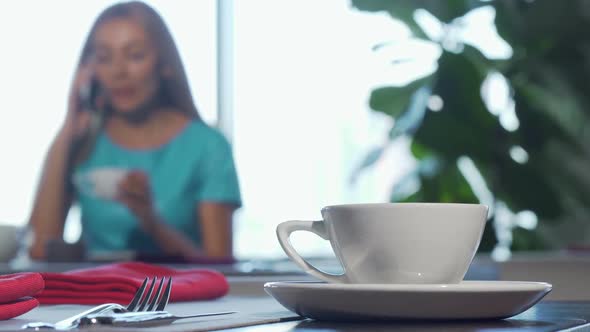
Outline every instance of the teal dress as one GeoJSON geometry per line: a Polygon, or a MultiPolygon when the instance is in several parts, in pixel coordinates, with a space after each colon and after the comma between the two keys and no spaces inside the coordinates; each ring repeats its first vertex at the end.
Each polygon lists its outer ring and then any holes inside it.
{"type": "MultiPolygon", "coordinates": [[[[230,145],[222,134],[201,121],[193,120],[180,133],[164,145],[153,149],[143,150],[131,150],[116,144],[104,132],[99,135],[93,151],[89,158],[76,167],[74,174],[82,174],[93,169],[105,167],[118,167],[143,171],[148,175],[152,189],[153,203],[159,214],[168,224],[189,237],[200,247],[202,243],[201,232],[196,211],[199,202],[212,202],[229,203],[240,207],[241,201],[239,186],[230,145]]],[[[139,222],[126,206],[118,202],[93,196],[75,189],[75,193],[81,210],[82,237],[89,251],[97,252],[131,250],[148,253],[158,253],[159,248],[151,238],[140,229],[139,222]]]]}

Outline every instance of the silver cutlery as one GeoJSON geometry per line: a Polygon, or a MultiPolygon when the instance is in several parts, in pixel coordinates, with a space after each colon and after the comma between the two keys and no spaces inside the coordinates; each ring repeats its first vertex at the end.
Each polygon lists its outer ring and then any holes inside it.
{"type": "Polygon", "coordinates": [[[152,311],[150,312],[140,312],[114,313],[103,315],[91,315],[81,318],[77,327],[82,328],[92,326],[99,326],[103,325],[121,327],[143,327],[165,325],[171,324],[175,321],[182,319],[196,318],[205,317],[225,315],[236,313],[235,311],[222,312],[206,313],[184,316],[177,316],[165,311],[152,311]]]}
{"type": "Polygon", "coordinates": [[[173,280],[169,277],[166,286],[163,291],[163,287],[166,278],[162,276],[157,289],[152,299],[153,288],[157,281],[157,277],[153,277],[152,281],[149,287],[147,294],[144,296],[148,284],[149,278],[145,278],[142,284],[135,294],[133,298],[127,306],[123,306],[115,303],[108,303],[97,306],[74,316],[67,318],[56,323],[34,322],[23,325],[21,329],[40,330],[68,330],[77,327],[80,319],[90,315],[105,315],[109,313],[145,312],[154,310],[162,312],[168,303],[173,280]]]}

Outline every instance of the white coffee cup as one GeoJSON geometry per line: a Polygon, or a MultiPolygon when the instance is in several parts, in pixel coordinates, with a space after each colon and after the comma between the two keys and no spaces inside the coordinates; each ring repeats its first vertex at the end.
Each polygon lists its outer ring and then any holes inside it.
{"type": "Polygon", "coordinates": [[[18,226],[7,224],[0,224],[0,262],[7,262],[14,258],[18,250],[19,246],[19,232],[20,228],[18,226]]]}
{"type": "Polygon", "coordinates": [[[127,175],[130,172],[129,169],[113,167],[104,167],[102,168],[96,168],[83,172],[75,174],[73,178],[74,183],[79,191],[87,195],[110,200],[115,199],[118,193],[118,188],[119,184],[127,175]]]}
{"type": "Polygon", "coordinates": [[[487,218],[488,207],[477,204],[416,203],[380,203],[376,204],[355,204],[327,206],[321,210],[323,221],[287,221],[278,225],[277,230],[278,239],[286,254],[300,267],[309,274],[327,282],[364,284],[389,284],[393,283],[414,284],[449,284],[461,282],[479,246],[487,218]],[[295,231],[310,231],[330,242],[332,248],[343,267],[344,274],[340,275],[329,274],[319,270],[310,264],[296,252],[289,240],[290,234],[295,231]]]}

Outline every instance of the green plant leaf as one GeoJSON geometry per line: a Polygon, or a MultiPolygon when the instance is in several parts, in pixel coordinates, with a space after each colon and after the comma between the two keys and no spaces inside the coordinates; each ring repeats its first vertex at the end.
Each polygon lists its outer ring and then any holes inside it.
{"type": "Polygon", "coordinates": [[[489,219],[486,223],[480,244],[477,251],[479,253],[484,253],[491,252],[494,248],[498,242],[495,230],[494,229],[493,219],[489,219]]]}
{"type": "Polygon", "coordinates": [[[525,164],[519,164],[510,159],[506,158],[496,164],[497,173],[502,175],[497,180],[495,187],[495,195],[505,202],[512,211],[532,210],[541,218],[545,220],[549,220],[557,218],[564,212],[561,199],[555,188],[545,179],[548,175],[536,167],[534,160],[530,160],[525,164]]]}
{"type": "Polygon", "coordinates": [[[516,51],[528,57],[536,56],[561,44],[572,44],[582,26],[588,25],[588,21],[585,6],[586,0],[572,0],[564,1],[544,0],[526,1],[504,0],[496,0],[490,3],[496,9],[496,25],[500,36],[512,45],[516,46],[516,51]]]}
{"type": "Polygon", "coordinates": [[[444,165],[439,163],[436,169],[436,174],[426,174],[418,171],[420,186],[416,192],[404,198],[401,194],[404,188],[394,186],[391,195],[392,201],[413,202],[435,202],[458,203],[477,203],[479,202],[468,183],[461,173],[456,164],[448,164],[444,165]]]}
{"type": "Polygon", "coordinates": [[[546,240],[545,240],[536,232],[532,230],[528,230],[520,227],[517,227],[512,230],[512,236],[513,240],[510,249],[513,251],[524,251],[545,250],[550,249],[550,247],[546,240]]]}
{"type": "MultiPolygon", "coordinates": [[[[552,123],[553,128],[559,127],[560,132],[559,135],[564,134],[568,135],[571,142],[575,142],[581,138],[588,123],[590,122],[584,110],[586,105],[580,105],[584,98],[579,98],[577,93],[569,82],[568,78],[564,77],[547,65],[537,70],[537,74],[541,76],[541,81],[537,82],[518,80],[514,80],[516,90],[519,96],[526,98],[526,103],[532,108],[545,114],[540,114],[536,112],[539,117],[545,118],[552,123]]],[[[548,134],[545,130],[544,134],[548,134]]]]}
{"type": "Polygon", "coordinates": [[[413,14],[415,10],[421,8],[428,11],[440,20],[444,22],[449,23],[454,19],[463,15],[472,9],[487,5],[485,2],[469,0],[447,0],[443,1],[437,0],[352,0],[352,5],[356,8],[360,10],[372,12],[381,11],[386,11],[390,13],[392,17],[398,18],[405,22],[413,20],[413,14]]]}
{"type": "Polygon", "coordinates": [[[414,136],[415,141],[448,161],[453,162],[462,155],[466,155],[475,160],[483,160],[492,161],[500,151],[507,151],[506,146],[509,135],[500,125],[497,119],[489,112],[484,104],[480,94],[480,88],[485,77],[484,73],[463,54],[455,54],[446,52],[439,60],[439,68],[436,74],[437,79],[431,94],[440,96],[444,104],[442,110],[437,112],[427,112],[421,125],[414,136]]]}
{"type": "MultiPolygon", "coordinates": [[[[522,15],[519,1],[515,1],[511,0],[507,1],[499,1],[497,0],[492,2],[496,13],[495,18],[495,24],[499,35],[507,42],[511,45],[519,47],[522,45],[521,41],[525,38],[524,35],[526,26],[526,22],[522,21],[522,15]]],[[[519,51],[518,47],[515,51],[519,51]]]]}
{"type": "Polygon", "coordinates": [[[426,112],[428,100],[431,95],[430,87],[424,85],[413,93],[407,110],[402,115],[397,118],[389,135],[391,139],[393,139],[399,136],[408,134],[411,135],[418,129],[424,118],[426,112]]]}
{"type": "Polygon", "coordinates": [[[424,32],[414,20],[413,15],[417,7],[415,5],[412,1],[403,0],[399,1],[381,0],[352,0],[351,2],[353,7],[363,11],[374,12],[385,11],[389,13],[392,18],[397,19],[405,23],[412,32],[415,37],[423,39],[428,39],[424,32]]]}
{"type": "Polygon", "coordinates": [[[372,109],[386,114],[394,118],[396,118],[408,109],[413,94],[420,88],[426,84],[427,79],[423,78],[410,83],[404,86],[394,87],[383,87],[375,89],[371,93],[369,101],[369,105],[372,109]]]}
{"type": "Polygon", "coordinates": [[[362,171],[370,167],[376,163],[380,159],[382,155],[386,150],[387,146],[377,146],[368,152],[365,156],[361,162],[351,173],[349,180],[349,184],[354,184],[362,171]]]}
{"type": "Polygon", "coordinates": [[[542,157],[543,172],[547,174],[559,174],[559,176],[551,176],[547,177],[547,181],[553,185],[564,199],[573,200],[579,205],[584,206],[590,206],[590,176],[588,172],[588,166],[590,163],[590,156],[586,153],[580,153],[579,149],[572,148],[571,146],[557,140],[551,140],[548,143],[542,157]]]}
{"type": "Polygon", "coordinates": [[[426,159],[424,158],[435,156],[434,152],[418,142],[414,140],[413,140],[410,148],[412,153],[412,154],[416,159],[421,160],[426,159]]]}

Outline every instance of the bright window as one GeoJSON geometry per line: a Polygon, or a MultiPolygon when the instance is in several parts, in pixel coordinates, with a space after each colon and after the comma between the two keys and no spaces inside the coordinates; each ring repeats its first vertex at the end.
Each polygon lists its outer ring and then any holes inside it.
{"type": "MultiPolygon", "coordinates": [[[[433,69],[432,63],[419,63],[404,71],[392,72],[389,61],[380,61],[371,47],[392,38],[407,38],[407,29],[384,14],[368,14],[352,10],[345,0],[318,0],[282,1],[250,0],[235,2],[235,53],[234,146],[245,205],[237,217],[235,242],[239,257],[280,257],[285,255],[276,241],[275,226],[285,220],[319,220],[322,206],[333,204],[388,201],[391,184],[411,167],[406,143],[401,141],[391,147],[381,162],[360,176],[354,184],[349,181],[352,173],[370,148],[384,144],[391,119],[368,110],[367,102],[370,90],[377,85],[405,82],[421,72],[433,69]]],[[[304,255],[330,255],[329,244],[313,235],[294,233],[293,244],[304,255]]]]}

